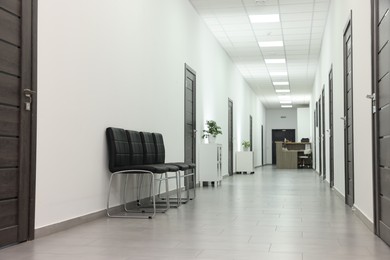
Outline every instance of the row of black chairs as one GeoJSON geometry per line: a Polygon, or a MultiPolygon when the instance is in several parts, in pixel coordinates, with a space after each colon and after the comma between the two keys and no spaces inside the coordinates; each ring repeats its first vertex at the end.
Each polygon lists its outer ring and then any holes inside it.
{"type": "Polygon", "coordinates": [[[156,212],[165,212],[173,205],[177,207],[187,202],[195,197],[195,175],[194,170],[196,166],[194,163],[175,162],[169,163],[165,163],[165,150],[163,136],[159,133],[140,132],[110,127],[106,129],[106,134],[109,156],[109,169],[111,173],[109,184],[107,199],[107,215],[110,217],[133,218],[151,218],[155,216],[156,212]],[[125,182],[123,186],[122,197],[122,202],[124,206],[124,211],[113,213],[110,207],[110,197],[114,176],[125,175],[125,182]],[[128,188],[128,176],[134,174],[137,176],[137,209],[130,209],[127,207],[126,192],[128,188]],[[147,206],[143,206],[141,202],[141,190],[143,183],[144,176],[150,176],[150,193],[151,207],[152,211],[149,211],[147,206]],[[169,182],[170,179],[176,179],[176,193],[175,197],[170,197],[169,182]],[[182,199],[182,179],[186,180],[187,195],[185,199],[182,199]],[[162,199],[160,195],[161,182],[165,182],[165,199],[162,199]],[[156,200],[155,181],[159,182],[158,197],[160,201],[156,200]],[[192,182],[193,198],[190,197],[190,178],[192,178],[192,182]],[[166,207],[159,207],[159,202],[163,202],[166,207]]]}

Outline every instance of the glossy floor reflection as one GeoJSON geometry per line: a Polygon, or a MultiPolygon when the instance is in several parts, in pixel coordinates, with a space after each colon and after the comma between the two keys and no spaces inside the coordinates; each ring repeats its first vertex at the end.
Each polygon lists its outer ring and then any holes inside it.
{"type": "Polygon", "coordinates": [[[244,260],[250,259],[273,260],[299,260],[356,259],[362,260],[377,259],[390,260],[390,248],[367,229],[365,225],[361,222],[335,193],[329,189],[328,183],[322,181],[318,175],[310,170],[277,170],[270,166],[257,169],[255,175],[235,175],[224,179],[221,186],[198,188],[197,199],[177,209],[171,209],[167,213],[158,215],[153,220],[123,219],[112,219],[104,218],[58,233],[0,251],[0,259],[25,260],[29,259],[44,260],[94,260],[109,259],[113,260],[186,259],[205,259],[244,260]]]}

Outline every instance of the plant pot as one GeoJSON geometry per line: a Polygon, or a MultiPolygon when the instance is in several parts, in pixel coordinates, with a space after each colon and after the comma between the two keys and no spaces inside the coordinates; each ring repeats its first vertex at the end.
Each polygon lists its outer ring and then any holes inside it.
{"type": "Polygon", "coordinates": [[[249,147],[243,147],[243,151],[249,151],[249,147]]]}
{"type": "Polygon", "coordinates": [[[214,144],[216,139],[216,137],[210,135],[209,137],[208,135],[208,143],[210,144],[214,144]]]}

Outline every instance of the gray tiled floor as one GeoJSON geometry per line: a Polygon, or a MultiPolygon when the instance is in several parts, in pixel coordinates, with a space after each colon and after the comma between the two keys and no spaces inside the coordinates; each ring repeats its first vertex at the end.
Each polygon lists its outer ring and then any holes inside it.
{"type": "Polygon", "coordinates": [[[224,179],[221,187],[204,187],[199,189],[195,200],[177,209],[171,209],[165,214],[158,214],[154,220],[122,219],[112,219],[104,218],[75,228],[0,251],[0,259],[24,260],[28,259],[51,260],[99,260],[103,259],[122,260],[138,259],[143,260],[157,259],[161,260],[182,259],[217,259],[306,260],[344,259],[353,260],[390,259],[390,248],[368,230],[335,193],[330,190],[327,183],[321,181],[317,174],[310,170],[277,170],[269,166],[257,170],[255,175],[236,175],[224,179]]]}

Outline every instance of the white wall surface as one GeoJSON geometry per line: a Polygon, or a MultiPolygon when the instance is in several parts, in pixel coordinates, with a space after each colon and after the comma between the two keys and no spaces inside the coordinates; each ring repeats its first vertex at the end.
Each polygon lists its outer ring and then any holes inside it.
{"type": "MultiPolygon", "coordinates": [[[[353,75],[354,143],[354,163],[355,185],[355,205],[369,220],[373,220],[373,214],[372,151],[371,108],[370,101],[364,97],[371,92],[371,12],[370,1],[362,0],[348,0],[344,1],[331,1],[330,11],[322,47],[321,59],[313,89],[313,97],[311,107],[312,112],[315,107],[315,102],[320,96],[323,84],[325,84],[326,101],[325,105],[326,117],[326,129],[329,129],[328,98],[328,74],[332,64],[333,65],[334,105],[334,146],[335,187],[341,194],[345,195],[344,166],[344,124],[340,117],[344,116],[343,83],[343,32],[350,15],[350,10],[352,10],[353,48],[353,75]]],[[[327,132],[326,138],[327,142],[326,148],[327,156],[326,166],[327,170],[327,179],[329,182],[329,136],[327,132]]]]}
{"type": "Polygon", "coordinates": [[[105,206],[108,178],[106,145],[104,132],[106,127],[112,126],[141,131],[159,132],[164,135],[167,161],[181,161],[184,157],[184,63],[188,63],[197,73],[197,111],[198,145],[200,133],[206,120],[213,119],[222,127],[223,135],[218,137],[217,142],[223,143],[223,171],[227,175],[227,139],[228,97],[234,101],[234,116],[235,150],[239,149],[242,140],[249,138],[249,115],[253,115],[255,158],[257,164],[261,157],[259,131],[260,125],[265,123],[264,108],[234,66],[229,58],[202,22],[188,1],[178,0],[157,1],[153,0],[40,0],[38,8],[38,128],[37,161],[36,228],[42,227],[102,210],[105,206]]]}
{"type": "Polygon", "coordinates": [[[297,137],[297,109],[266,109],[266,133],[265,131],[266,138],[266,164],[272,164],[272,129],[295,129],[296,139],[297,137]]]}
{"type": "Polygon", "coordinates": [[[310,128],[311,124],[310,117],[310,109],[308,108],[297,108],[297,137],[296,141],[298,142],[303,138],[309,138],[311,142],[312,141],[310,137],[310,128]]]}

